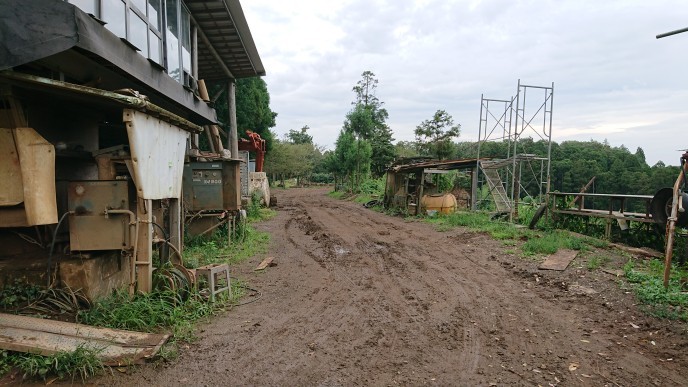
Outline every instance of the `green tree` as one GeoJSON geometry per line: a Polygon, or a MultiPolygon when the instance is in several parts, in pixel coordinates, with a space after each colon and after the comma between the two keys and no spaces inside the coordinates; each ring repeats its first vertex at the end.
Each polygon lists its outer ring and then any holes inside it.
{"type": "Polygon", "coordinates": [[[392,131],[386,123],[389,116],[387,110],[383,107],[384,103],[377,97],[376,93],[379,82],[372,71],[365,71],[361,74],[361,78],[352,89],[356,95],[355,100],[351,103],[356,106],[362,106],[368,113],[372,122],[372,126],[369,132],[363,134],[362,138],[369,140],[372,148],[371,170],[373,175],[378,177],[383,175],[395,157],[395,149],[393,143],[394,140],[392,131]]]}
{"type": "Polygon", "coordinates": [[[273,150],[266,156],[266,172],[272,174],[273,178],[278,177],[281,181],[283,186],[286,178],[296,178],[299,186],[304,180],[308,180],[310,175],[315,167],[323,157],[320,149],[311,143],[306,143],[296,144],[286,141],[275,140],[273,144],[273,150]]]}
{"type": "Polygon", "coordinates": [[[339,176],[343,183],[345,181],[350,181],[350,188],[353,189],[353,176],[357,170],[357,158],[356,139],[352,131],[343,130],[341,130],[336,142],[335,150],[332,157],[329,161],[328,159],[331,170],[335,175],[335,180],[337,180],[337,176],[339,176]]]}
{"type": "Polygon", "coordinates": [[[454,145],[451,139],[459,136],[460,130],[460,124],[455,125],[452,116],[443,110],[437,110],[431,119],[424,121],[416,127],[415,132],[416,138],[421,154],[434,156],[438,159],[445,159],[451,156],[454,152],[454,145]]]}
{"type": "Polygon", "coordinates": [[[416,142],[410,141],[399,141],[394,145],[395,149],[395,154],[397,158],[408,158],[413,157],[420,156],[417,146],[416,142]]]}
{"type": "Polygon", "coordinates": [[[367,173],[370,169],[371,158],[372,154],[372,149],[368,140],[372,135],[374,126],[374,122],[372,117],[371,110],[361,104],[357,104],[352,111],[347,114],[344,124],[344,131],[352,134],[356,142],[355,165],[356,163],[355,171],[352,179],[358,187],[367,173]]]}
{"type": "MultiPolygon", "coordinates": [[[[250,78],[242,78],[236,80],[236,89],[235,93],[236,99],[237,130],[240,137],[246,138],[245,130],[250,130],[260,134],[263,139],[265,139],[268,152],[272,150],[274,138],[273,134],[269,129],[275,126],[277,113],[273,112],[270,107],[270,96],[268,91],[266,82],[260,77],[252,77],[250,78]]],[[[218,119],[225,132],[229,130],[228,120],[227,97],[227,93],[223,92],[215,103],[218,119]]],[[[212,86],[212,90],[215,94],[223,88],[227,88],[225,83],[212,86]]]]}
{"type": "Polygon", "coordinates": [[[289,141],[294,144],[313,144],[313,137],[306,132],[310,129],[308,125],[305,125],[299,130],[290,129],[286,136],[289,141]]]}
{"type": "Polygon", "coordinates": [[[389,167],[396,157],[396,149],[392,142],[394,141],[391,130],[386,125],[375,130],[370,141],[372,154],[371,159],[371,171],[374,176],[379,177],[384,175],[388,167],[389,167]]]}

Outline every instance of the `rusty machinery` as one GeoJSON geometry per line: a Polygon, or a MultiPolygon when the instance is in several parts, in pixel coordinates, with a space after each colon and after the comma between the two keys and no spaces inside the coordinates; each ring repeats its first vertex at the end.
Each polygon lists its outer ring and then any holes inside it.
{"type": "Polygon", "coordinates": [[[228,160],[200,161],[186,163],[184,167],[183,182],[183,192],[186,232],[193,236],[203,235],[215,229],[226,222],[233,221],[233,215],[241,209],[239,166],[240,160],[228,160]]]}
{"type": "MultiPolygon", "coordinates": [[[[231,159],[224,159],[217,157],[204,157],[185,164],[183,183],[183,193],[187,232],[193,236],[205,235],[225,223],[234,221],[234,216],[241,208],[242,179],[246,179],[247,188],[249,176],[241,176],[240,163],[249,161],[235,157],[231,159]]],[[[256,152],[256,172],[263,172],[266,149],[265,140],[257,133],[247,130],[248,139],[240,139],[238,143],[239,150],[246,152],[256,152]]]]}
{"type": "Polygon", "coordinates": [[[266,152],[266,144],[265,140],[261,138],[259,134],[249,130],[245,131],[249,139],[240,139],[238,144],[239,150],[252,152],[256,152],[255,166],[255,172],[263,172],[265,154],[266,152]]]}

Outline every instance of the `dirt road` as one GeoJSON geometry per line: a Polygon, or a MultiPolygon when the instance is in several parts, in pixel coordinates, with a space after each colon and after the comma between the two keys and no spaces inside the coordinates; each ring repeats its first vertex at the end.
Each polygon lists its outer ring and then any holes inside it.
{"type": "Polygon", "coordinates": [[[210,324],[201,326],[200,340],[190,345],[177,360],[165,366],[146,366],[128,375],[117,375],[97,381],[104,384],[201,385],[467,385],[624,385],[688,385],[685,350],[688,343],[683,324],[659,321],[642,315],[633,303],[633,295],[618,288],[617,279],[603,273],[592,274],[572,268],[563,273],[538,271],[535,263],[507,253],[509,247],[482,234],[460,229],[438,233],[427,223],[409,221],[366,210],[360,204],[328,198],[324,189],[295,189],[278,192],[278,216],[258,226],[272,234],[271,253],[278,264],[261,274],[251,271],[263,256],[251,260],[233,270],[237,276],[263,292],[263,299],[215,318],[210,324]]]}

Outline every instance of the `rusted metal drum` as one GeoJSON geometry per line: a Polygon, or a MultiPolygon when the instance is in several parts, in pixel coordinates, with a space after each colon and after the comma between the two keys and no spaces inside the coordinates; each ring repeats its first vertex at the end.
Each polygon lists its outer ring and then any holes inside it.
{"type": "Polygon", "coordinates": [[[442,214],[446,214],[455,213],[457,206],[457,201],[455,196],[449,192],[445,194],[441,194],[423,195],[421,202],[421,208],[425,211],[436,211],[442,214]]]}
{"type": "MultiPolygon", "coordinates": [[[[673,188],[662,188],[655,194],[650,204],[651,212],[654,222],[660,225],[665,226],[671,214],[671,208],[673,200],[673,188]]],[[[684,227],[688,226],[688,206],[688,193],[682,193],[681,198],[684,211],[677,214],[676,227],[684,227]]]]}

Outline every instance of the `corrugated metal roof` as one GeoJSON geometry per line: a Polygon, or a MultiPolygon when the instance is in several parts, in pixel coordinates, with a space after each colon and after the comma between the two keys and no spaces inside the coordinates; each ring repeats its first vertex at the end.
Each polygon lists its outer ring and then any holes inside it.
{"type": "Polygon", "coordinates": [[[244,13],[238,0],[214,0],[210,1],[194,0],[186,0],[185,3],[191,14],[193,20],[198,27],[198,63],[199,79],[214,80],[232,78],[240,78],[265,75],[265,70],[252,37],[244,13]],[[226,71],[230,72],[231,76],[226,71]]]}
{"type": "Polygon", "coordinates": [[[450,170],[476,166],[478,161],[487,160],[483,158],[478,159],[476,158],[471,158],[469,159],[445,160],[433,160],[393,166],[389,170],[397,173],[402,172],[407,172],[421,170],[427,168],[450,170]]]}

